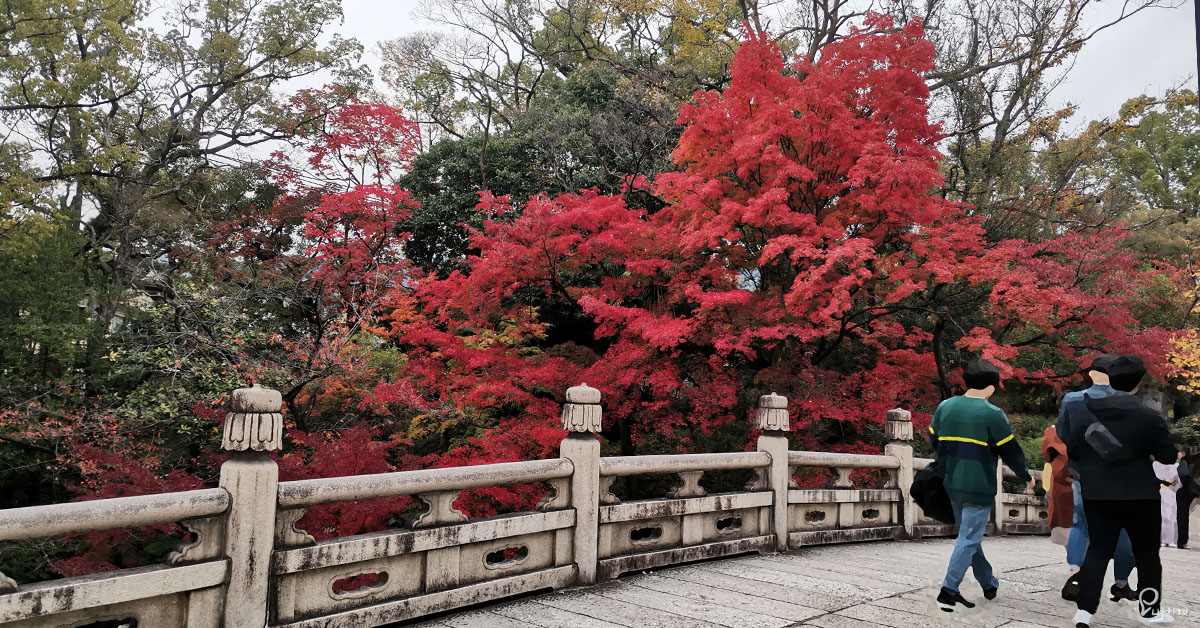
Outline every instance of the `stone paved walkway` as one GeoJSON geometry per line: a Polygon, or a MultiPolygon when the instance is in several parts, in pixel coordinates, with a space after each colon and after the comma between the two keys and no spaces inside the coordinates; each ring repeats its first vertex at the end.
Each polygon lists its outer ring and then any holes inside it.
{"type": "MultiPolygon", "coordinates": [[[[953,542],[949,538],[911,542],[883,542],[815,547],[783,555],[739,557],[633,575],[592,587],[549,593],[453,614],[415,624],[421,628],[778,628],[808,626],[824,628],[931,628],[969,626],[1017,628],[1070,627],[1075,605],[1061,599],[1059,591],[1065,579],[1064,550],[1044,537],[985,538],[985,550],[1002,581],[999,598],[986,603],[970,575],[962,587],[965,597],[980,604],[973,612],[949,615],[938,610],[933,602],[953,542]]],[[[1200,628],[1200,548],[1184,550],[1163,548],[1165,605],[1178,609],[1176,627],[1200,628]]],[[[1093,626],[1113,627],[1138,626],[1128,602],[1116,606],[1105,598],[1093,626]]]]}

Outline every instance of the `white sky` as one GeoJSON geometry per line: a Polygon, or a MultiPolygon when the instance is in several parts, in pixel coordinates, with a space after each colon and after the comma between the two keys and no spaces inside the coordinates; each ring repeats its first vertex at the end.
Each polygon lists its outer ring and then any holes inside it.
{"type": "MultiPolygon", "coordinates": [[[[1055,94],[1058,103],[1073,103],[1079,106],[1079,112],[1072,123],[1080,124],[1090,119],[1113,116],[1124,101],[1140,94],[1160,95],[1168,89],[1186,82],[1195,90],[1196,66],[1194,8],[1194,0],[1187,0],[1182,6],[1172,9],[1153,9],[1145,11],[1098,35],[1085,45],[1067,79],[1055,94]]],[[[438,25],[416,21],[411,14],[418,0],[344,0],[345,22],[339,33],[359,39],[367,50],[365,61],[373,68],[378,69],[379,59],[373,54],[376,43],[416,31],[437,29],[438,25]]],[[[1089,18],[1093,24],[1111,20],[1111,16],[1119,15],[1122,0],[1110,0],[1094,4],[1089,18]]]]}

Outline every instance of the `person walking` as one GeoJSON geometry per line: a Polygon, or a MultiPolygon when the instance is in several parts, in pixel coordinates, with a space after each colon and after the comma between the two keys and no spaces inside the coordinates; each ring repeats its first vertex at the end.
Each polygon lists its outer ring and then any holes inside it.
{"type": "MultiPolygon", "coordinates": [[[[1066,560],[1070,574],[1061,591],[1061,597],[1069,601],[1076,601],[1080,590],[1079,572],[1089,543],[1087,520],[1084,511],[1078,473],[1072,461],[1067,460],[1067,473],[1071,477],[1072,523],[1066,546],[1066,560]]],[[[1086,390],[1070,392],[1065,395],[1060,405],[1059,417],[1054,428],[1060,439],[1065,438],[1071,425],[1067,409],[1072,404],[1089,398],[1102,398],[1114,394],[1106,369],[1117,356],[1110,354],[1100,354],[1093,359],[1085,374],[1093,383],[1086,390]]],[[[1134,600],[1137,596],[1127,582],[1134,567],[1134,558],[1128,534],[1122,529],[1114,555],[1114,583],[1110,590],[1110,601],[1134,600]]]]}
{"type": "Polygon", "coordinates": [[[1181,484],[1178,471],[1178,456],[1175,462],[1164,464],[1157,461],[1153,461],[1153,468],[1160,485],[1161,541],[1162,546],[1173,548],[1177,547],[1178,532],[1177,507],[1178,507],[1176,493],[1181,484]]]}
{"type": "Polygon", "coordinates": [[[1178,471],[1181,487],[1176,491],[1178,526],[1178,547],[1182,549],[1187,548],[1190,537],[1190,515],[1192,503],[1200,493],[1200,489],[1195,482],[1194,475],[1191,470],[1193,466],[1186,460],[1186,449],[1180,444],[1179,449],[1178,471]]]}
{"type": "Polygon", "coordinates": [[[936,409],[929,429],[931,440],[937,451],[937,463],[953,507],[958,534],[936,602],[942,611],[953,612],[958,605],[972,609],[975,605],[964,598],[959,588],[969,566],[987,599],[996,599],[999,583],[983,551],[982,541],[997,490],[997,459],[1001,457],[1023,482],[1031,482],[1024,453],[1017,442],[1004,412],[987,401],[1000,384],[999,368],[984,360],[976,360],[965,367],[963,377],[968,389],[965,394],[945,400],[936,409]]]}
{"type": "Polygon", "coordinates": [[[1165,422],[1159,414],[1134,395],[1146,373],[1143,362],[1135,356],[1117,356],[1106,366],[1113,392],[1111,396],[1072,401],[1066,410],[1068,429],[1065,439],[1068,454],[1080,476],[1079,481],[1090,540],[1080,572],[1080,588],[1074,620],[1076,628],[1089,628],[1098,607],[1102,584],[1122,530],[1128,533],[1138,573],[1138,607],[1141,623],[1148,625],[1173,624],[1173,618],[1161,609],[1161,589],[1162,569],[1159,554],[1161,520],[1159,484],[1150,460],[1174,462],[1177,455],[1165,422]]]}
{"type": "Polygon", "coordinates": [[[1042,481],[1046,494],[1048,506],[1048,524],[1051,530],[1051,542],[1066,546],[1070,541],[1070,535],[1074,527],[1074,512],[1073,481],[1069,474],[1066,445],[1058,436],[1055,426],[1051,425],[1044,430],[1041,453],[1046,465],[1043,471],[1042,481]]]}

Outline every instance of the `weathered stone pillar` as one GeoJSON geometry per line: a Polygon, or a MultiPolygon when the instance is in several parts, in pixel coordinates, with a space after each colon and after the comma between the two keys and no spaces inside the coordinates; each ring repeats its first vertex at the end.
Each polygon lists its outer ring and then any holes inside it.
{"type": "Polygon", "coordinates": [[[269,566],[273,547],[277,498],[278,468],[267,452],[281,449],[282,439],[281,393],[255,385],[233,391],[222,440],[222,448],[231,453],[230,459],[221,466],[220,485],[231,494],[231,506],[227,517],[224,554],[230,561],[230,573],[225,597],[222,627],[227,628],[263,628],[267,622],[269,566]]]}
{"type": "Polygon", "coordinates": [[[767,471],[767,484],[773,493],[772,522],[772,530],[776,537],[776,547],[780,552],[788,549],[789,530],[788,519],[789,512],[788,493],[791,483],[791,477],[788,458],[789,452],[789,445],[786,432],[790,431],[790,418],[787,406],[788,398],[772,393],[761,396],[755,414],[755,427],[764,431],[757,441],[757,451],[768,452],[771,457],[771,465],[767,471]]]}
{"type": "Polygon", "coordinates": [[[596,582],[598,562],[598,543],[600,443],[595,434],[602,430],[601,392],[583,384],[568,389],[562,415],[562,428],[570,432],[560,445],[561,456],[571,461],[574,469],[570,482],[570,504],[574,508],[576,516],[573,538],[573,555],[577,570],[578,584],[591,584],[596,582]]]}
{"type": "Polygon", "coordinates": [[[887,412],[887,419],[885,423],[885,435],[889,441],[885,448],[885,454],[896,457],[899,461],[900,465],[896,471],[896,486],[901,494],[901,518],[904,538],[914,538],[918,515],[917,507],[910,493],[914,477],[912,438],[913,440],[913,430],[910,411],[897,408],[887,412]]]}

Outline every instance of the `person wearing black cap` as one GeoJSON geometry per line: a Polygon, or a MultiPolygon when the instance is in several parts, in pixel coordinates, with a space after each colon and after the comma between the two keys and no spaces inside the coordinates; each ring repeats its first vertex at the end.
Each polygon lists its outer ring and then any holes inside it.
{"type": "Polygon", "coordinates": [[[958,535],[937,600],[940,609],[952,613],[958,605],[968,608],[975,607],[960,594],[959,587],[969,566],[988,600],[996,598],[999,584],[983,551],[982,540],[997,491],[997,463],[1000,456],[1024,482],[1031,482],[1024,454],[1003,411],[987,401],[1000,384],[999,369],[985,360],[978,360],[965,366],[963,378],[968,389],[966,393],[943,401],[935,411],[929,430],[931,441],[937,451],[937,465],[954,511],[958,535]]]}
{"type": "MultiPolygon", "coordinates": [[[[1073,523],[1066,546],[1066,559],[1070,574],[1061,594],[1064,599],[1074,602],[1078,597],[1080,584],[1079,573],[1088,545],[1088,530],[1079,482],[1079,475],[1073,461],[1068,460],[1068,473],[1071,477],[1073,513],[1073,523]]],[[[1113,394],[1114,390],[1110,384],[1107,368],[1117,356],[1110,354],[1102,354],[1093,358],[1086,374],[1093,384],[1085,390],[1067,393],[1062,400],[1059,417],[1055,427],[1058,436],[1061,441],[1069,431],[1070,419],[1066,411],[1070,405],[1087,397],[1100,398],[1113,394]]],[[[1114,584],[1110,590],[1110,599],[1116,601],[1136,599],[1136,595],[1128,585],[1128,580],[1134,566],[1134,559],[1128,534],[1122,531],[1114,554],[1114,584]]]]}
{"type": "Polygon", "coordinates": [[[1068,424],[1064,438],[1069,456],[1078,472],[1090,540],[1080,573],[1080,588],[1074,620],[1077,628],[1089,628],[1098,606],[1104,577],[1122,529],[1129,534],[1138,575],[1139,614],[1144,625],[1164,625],[1173,623],[1173,617],[1160,610],[1162,566],[1159,557],[1159,538],[1161,527],[1158,483],[1150,459],[1173,463],[1177,453],[1161,415],[1131,393],[1137,392],[1146,371],[1141,359],[1133,356],[1119,356],[1106,366],[1114,393],[1110,396],[1072,401],[1066,409],[1068,424]]]}

